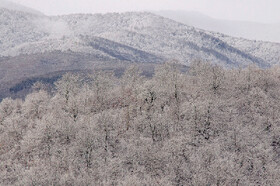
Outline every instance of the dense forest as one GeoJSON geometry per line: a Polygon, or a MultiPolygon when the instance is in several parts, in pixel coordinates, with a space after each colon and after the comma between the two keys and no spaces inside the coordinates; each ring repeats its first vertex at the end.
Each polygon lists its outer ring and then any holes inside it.
{"type": "Polygon", "coordinates": [[[0,104],[0,185],[160,185],[276,185],[280,185],[280,67],[276,66],[268,69],[261,69],[255,66],[245,68],[225,69],[219,66],[201,62],[193,62],[187,71],[182,72],[178,66],[170,62],[156,67],[153,77],[143,76],[137,66],[130,66],[121,77],[115,77],[112,72],[100,71],[87,75],[67,74],[57,81],[52,91],[42,83],[36,83],[33,87],[33,92],[22,99],[5,98],[0,104]]]}

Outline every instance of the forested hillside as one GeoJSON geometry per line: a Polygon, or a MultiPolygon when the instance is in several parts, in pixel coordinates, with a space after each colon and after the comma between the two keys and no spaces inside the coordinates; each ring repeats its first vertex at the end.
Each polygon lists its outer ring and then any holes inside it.
{"type": "Polygon", "coordinates": [[[228,69],[200,62],[193,62],[186,73],[178,70],[177,65],[168,63],[156,67],[154,76],[149,78],[143,76],[136,66],[132,66],[120,77],[116,77],[110,72],[100,71],[88,75],[66,74],[55,83],[55,90],[50,91],[44,84],[36,83],[33,87],[34,91],[23,100],[6,98],[0,103],[0,185],[189,185],[280,185],[280,67],[274,67],[263,69],[253,66],[242,69],[228,69]]]}
{"type": "Polygon", "coordinates": [[[279,64],[280,53],[279,55],[280,44],[268,42],[246,40],[203,30],[168,19],[151,13],[145,12],[112,13],[102,14],[77,14],[58,16],[46,16],[30,12],[13,10],[0,7],[0,57],[5,56],[16,57],[22,54],[29,55],[35,54],[39,55],[41,54],[59,51],[63,53],[72,51],[72,55],[83,53],[82,54],[95,56],[95,60],[105,60],[114,61],[118,60],[136,62],[164,62],[175,59],[185,65],[189,65],[191,61],[199,59],[205,61],[230,67],[244,67],[251,64],[255,64],[261,67],[269,67],[270,65],[279,64]]]}
{"type": "Polygon", "coordinates": [[[210,31],[221,33],[239,38],[246,38],[251,40],[266,41],[275,42],[280,43],[280,34],[279,36],[280,28],[280,23],[260,23],[248,21],[227,20],[223,19],[216,19],[198,12],[183,11],[175,10],[177,11],[167,10],[165,11],[154,11],[153,13],[157,14],[170,19],[198,28],[210,31]]]}
{"type": "Polygon", "coordinates": [[[147,12],[137,12],[94,14],[76,14],[56,16],[48,16],[20,6],[13,6],[1,4],[0,9],[0,100],[9,97],[17,98],[25,96],[29,92],[28,87],[36,80],[48,77],[50,82],[58,76],[66,72],[95,70],[101,66],[108,67],[118,69],[129,64],[137,63],[145,66],[175,60],[188,67],[193,60],[200,60],[230,68],[246,67],[253,64],[263,68],[268,68],[274,65],[278,65],[280,60],[280,43],[275,43],[242,39],[200,29],[187,25],[147,12]]]}

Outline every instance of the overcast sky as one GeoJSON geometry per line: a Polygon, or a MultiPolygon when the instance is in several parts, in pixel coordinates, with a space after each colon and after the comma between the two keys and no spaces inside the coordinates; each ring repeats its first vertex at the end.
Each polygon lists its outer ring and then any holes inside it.
{"type": "Polygon", "coordinates": [[[280,22],[280,0],[9,0],[38,10],[47,15],[52,15],[76,13],[95,13],[116,12],[133,11],[156,10],[177,10],[196,11],[215,18],[234,20],[242,20],[258,22],[280,22]]]}

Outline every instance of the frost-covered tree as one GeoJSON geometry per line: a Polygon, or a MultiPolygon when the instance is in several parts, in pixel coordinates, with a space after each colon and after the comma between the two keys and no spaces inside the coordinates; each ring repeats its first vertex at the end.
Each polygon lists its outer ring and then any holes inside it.
{"type": "Polygon", "coordinates": [[[180,65],[170,63],[157,66],[153,77],[143,77],[137,66],[128,67],[121,77],[116,77],[110,72],[96,72],[87,75],[67,74],[55,83],[56,92],[48,93],[41,84],[23,100],[7,98],[0,103],[0,185],[280,185],[280,138],[279,134],[280,130],[280,71],[279,67],[263,69],[252,66],[242,69],[227,69],[198,61],[192,64],[185,72],[181,70],[180,65]]]}

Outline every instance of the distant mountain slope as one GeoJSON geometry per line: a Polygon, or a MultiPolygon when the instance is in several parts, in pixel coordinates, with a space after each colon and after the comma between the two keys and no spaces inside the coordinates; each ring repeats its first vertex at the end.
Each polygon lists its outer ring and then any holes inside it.
{"type": "MultiPolygon", "coordinates": [[[[0,22],[2,26],[0,30],[1,42],[0,49],[0,55],[7,56],[16,56],[20,54],[27,54],[54,51],[55,50],[65,51],[69,50],[78,52],[103,55],[112,59],[143,62],[148,61],[165,61],[175,59],[184,64],[189,64],[192,60],[199,59],[223,65],[230,67],[235,66],[244,66],[254,63],[264,67],[270,64],[278,63],[277,58],[267,58],[272,53],[264,52],[261,56],[256,56],[248,50],[241,49],[231,45],[231,41],[226,41],[207,32],[149,13],[127,13],[119,14],[115,13],[107,14],[81,14],[53,17],[48,17],[4,9],[1,9],[0,22]],[[95,41],[90,42],[91,38],[95,41]],[[269,61],[263,59],[270,59],[269,61]]],[[[272,42],[271,47],[276,46],[272,42]]]]}
{"type": "Polygon", "coordinates": [[[51,79],[67,72],[78,72],[98,70],[111,70],[115,71],[116,75],[119,75],[119,69],[124,69],[130,64],[137,64],[143,68],[149,67],[145,71],[150,75],[152,68],[155,64],[153,61],[132,63],[131,61],[119,60],[117,58],[113,60],[111,58],[100,55],[92,54],[88,54],[70,51],[63,52],[59,51],[51,51],[53,52],[48,52],[32,54],[23,54],[13,57],[8,57],[0,58],[0,100],[5,97],[9,96],[13,96],[14,92],[11,92],[10,88],[15,87],[22,86],[22,84],[27,82],[31,80],[41,80],[41,77],[45,77],[46,81],[48,77],[51,79]]]}
{"type": "Polygon", "coordinates": [[[195,59],[200,59],[228,66],[241,66],[253,63],[257,63],[262,66],[266,66],[266,62],[249,54],[234,48],[221,40],[200,30],[155,15],[150,13],[124,13],[126,14],[84,15],[72,15],[59,17],[60,22],[62,20],[66,21],[75,34],[75,35],[82,34],[102,37],[117,42],[160,56],[166,59],[176,59],[186,64],[195,59]]]}
{"type": "Polygon", "coordinates": [[[134,12],[118,14],[119,13],[99,14],[76,14],[70,15],[49,17],[41,14],[37,14],[27,11],[16,10],[4,8],[0,8],[0,94],[4,95],[8,95],[8,90],[17,83],[24,82],[29,78],[35,79],[46,74],[55,74],[55,72],[77,71],[90,69],[94,69],[97,65],[110,64],[110,69],[119,68],[118,65],[136,62],[140,64],[151,64],[165,62],[171,60],[178,60],[182,65],[187,65],[194,60],[198,59],[209,62],[222,65],[226,67],[242,67],[252,64],[256,64],[261,67],[267,67],[274,64],[280,64],[280,44],[267,42],[260,42],[252,41],[240,38],[236,38],[217,33],[199,29],[150,13],[145,12],[139,13],[134,12]]]}
{"type": "Polygon", "coordinates": [[[171,11],[168,10],[164,11],[158,11],[152,12],[161,16],[172,19],[179,22],[192,26],[206,30],[217,32],[236,37],[240,37],[249,39],[254,40],[260,40],[265,41],[276,42],[280,43],[280,23],[271,24],[257,23],[254,22],[240,21],[222,20],[209,17],[204,15],[197,12],[179,11],[171,11]]]}
{"type": "Polygon", "coordinates": [[[14,3],[10,1],[4,0],[0,0],[0,8],[3,8],[11,10],[24,12],[32,14],[41,15],[42,15],[44,14],[40,12],[31,8],[27,7],[24,6],[16,3],[14,3]]]}
{"type": "Polygon", "coordinates": [[[264,61],[269,62],[270,65],[279,65],[280,63],[280,43],[275,43],[258,41],[254,41],[246,39],[240,38],[234,38],[223,34],[212,32],[208,32],[208,34],[212,35],[219,38],[223,41],[236,48],[247,53],[249,53],[254,56],[263,60],[264,61]]]}
{"type": "Polygon", "coordinates": [[[38,27],[38,20],[42,19],[43,17],[37,15],[19,11],[12,10],[4,8],[0,8],[0,55],[2,54],[3,56],[3,51],[10,49],[17,46],[18,45],[24,43],[29,43],[40,40],[41,38],[47,36],[45,35],[49,34],[42,30],[38,27]]]}

